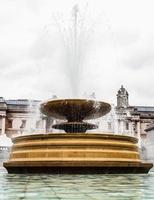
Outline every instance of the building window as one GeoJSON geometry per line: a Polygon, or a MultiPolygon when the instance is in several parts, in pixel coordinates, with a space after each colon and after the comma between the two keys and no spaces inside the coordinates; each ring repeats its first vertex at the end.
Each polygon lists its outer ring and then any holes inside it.
{"type": "Polygon", "coordinates": [[[129,123],[127,121],[125,124],[125,129],[128,130],[129,130],[129,123]]]}
{"type": "Polygon", "coordinates": [[[13,120],[12,119],[8,119],[8,128],[12,128],[12,124],[13,120]]]}
{"type": "Polygon", "coordinates": [[[108,122],[108,130],[111,130],[112,128],[111,122],[108,122]]]}
{"type": "Polygon", "coordinates": [[[40,120],[36,121],[36,129],[39,129],[40,125],[40,120]]]}
{"type": "Polygon", "coordinates": [[[26,126],[26,120],[22,120],[22,122],[20,128],[21,129],[25,128],[26,126]]]}

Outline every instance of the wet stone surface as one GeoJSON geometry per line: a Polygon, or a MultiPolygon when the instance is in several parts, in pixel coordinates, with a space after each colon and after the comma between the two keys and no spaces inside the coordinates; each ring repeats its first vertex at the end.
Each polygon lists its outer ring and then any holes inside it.
{"type": "Polygon", "coordinates": [[[79,199],[86,200],[141,200],[154,200],[154,173],[152,172],[147,175],[44,175],[34,174],[36,175],[24,174],[20,175],[12,174],[7,174],[4,168],[0,168],[0,200],[11,200],[9,199],[18,200],[35,200],[33,199],[42,200],[81,200],[79,199]]]}

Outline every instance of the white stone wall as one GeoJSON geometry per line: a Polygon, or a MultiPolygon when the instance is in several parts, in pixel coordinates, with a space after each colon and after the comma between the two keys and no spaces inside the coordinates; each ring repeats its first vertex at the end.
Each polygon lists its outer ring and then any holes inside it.
{"type": "Polygon", "coordinates": [[[14,118],[12,122],[12,129],[20,129],[21,123],[21,118],[14,118]]]}
{"type": "Polygon", "coordinates": [[[152,130],[151,130],[147,132],[146,147],[147,159],[153,162],[154,164],[154,129],[152,130]]]}
{"type": "Polygon", "coordinates": [[[0,116],[0,130],[2,127],[2,118],[0,116]]]}

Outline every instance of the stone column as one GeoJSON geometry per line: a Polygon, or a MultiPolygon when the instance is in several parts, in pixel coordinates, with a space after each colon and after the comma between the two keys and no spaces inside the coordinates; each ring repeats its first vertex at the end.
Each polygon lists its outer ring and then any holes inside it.
{"type": "Polygon", "coordinates": [[[138,144],[140,148],[141,146],[141,139],[140,126],[140,121],[138,121],[137,124],[137,132],[138,144]]]}
{"type": "Polygon", "coordinates": [[[117,134],[118,134],[118,119],[116,117],[114,120],[114,133],[117,134]]]}
{"type": "Polygon", "coordinates": [[[121,131],[120,130],[122,136],[124,133],[124,121],[122,119],[120,123],[121,131]]]}
{"type": "Polygon", "coordinates": [[[117,131],[118,135],[119,133],[120,127],[119,129],[120,126],[119,119],[117,119],[117,131]]]}
{"type": "Polygon", "coordinates": [[[1,135],[5,135],[5,116],[3,114],[2,119],[2,124],[1,135]]]}
{"type": "Polygon", "coordinates": [[[129,135],[133,135],[133,128],[132,123],[133,122],[129,121],[129,135]]]}
{"type": "Polygon", "coordinates": [[[122,122],[120,118],[118,121],[118,134],[121,134],[122,132],[122,122]]]}
{"type": "Polygon", "coordinates": [[[135,136],[135,130],[134,132],[135,126],[135,122],[133,121],[131,121],[131,127],[132,125],[131,134],[133,136],[135,136]]]}

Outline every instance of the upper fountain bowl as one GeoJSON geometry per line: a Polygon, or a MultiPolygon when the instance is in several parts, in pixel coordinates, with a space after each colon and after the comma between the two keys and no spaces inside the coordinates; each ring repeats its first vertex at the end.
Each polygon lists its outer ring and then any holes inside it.
{"type": "Polygon", "coordinates": [[[65,119],[69,121],[67,122],[80,122],[83,120],[95,119],[100,117],[110,112],[111,108],[110,104],[104,102],[92,100],[82,99],[60,99],[56,100],[50,100],[41,104],[41,112],[47,115],[47,116],[51,116],[55,118],[65,120],[65,119]]]}

